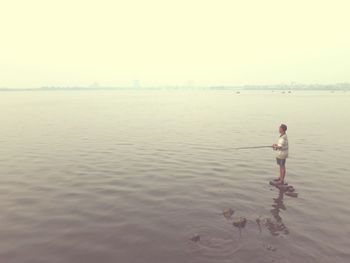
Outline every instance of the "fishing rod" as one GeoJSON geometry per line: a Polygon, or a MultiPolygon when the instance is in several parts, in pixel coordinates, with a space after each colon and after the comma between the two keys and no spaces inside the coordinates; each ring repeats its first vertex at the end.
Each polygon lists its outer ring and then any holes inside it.
{"type": "Polygon", "coordinates": [[[264,146],[256,146],[244,147],[232,148],[236,150],[245,149],[252,149],[267,148],[272,148],[272,146],[271,145],[267,146],[266,145],[264,146]]]}

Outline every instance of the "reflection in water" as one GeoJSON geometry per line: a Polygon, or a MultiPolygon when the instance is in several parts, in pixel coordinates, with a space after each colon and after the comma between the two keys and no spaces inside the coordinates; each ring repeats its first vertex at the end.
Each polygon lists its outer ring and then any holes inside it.
{"type": "Polygon", "coordinates": [[[348,167],[349,143],[342,135],[350,133],[350,125],[343,125],[350,117],[349,102],[350,94],[329,96],[323,92],[298,92],[287,98],[261,91],[238,95],[230,91],[110,91],[0,92],[0,205],[1,209],[0,240],[0,263],[49,262],[113,263],[118,262],[216,263],[233,262],[348,262],[350,237],[346,228],[350,219],[348,167]],[[285,194],[287,211],[280,210],[283,198],[278,198],[278,190],[261,184],[270,173],[271,156],[263,155],[261,151],[247,151],[219,150],[241,146],[248,140],[263,146],[272,132],[272,125],[276,120],[283,119],[295,127],[293,153],[293,177],[307,197],[297,202],[285,194]],[[284,239],[272,235],[265,225],[265,217],[270,217],[269,226],[273,233],[285,234],[273,226],[279,222],[271,214],[270,209],[293,233],[293,238],[284,239]],[[241,216],[247,218],[247,223],[242,232],[242,238],[238,240],[239,230],[231,224],[241,216]],[[219,204],[233,208],[225,213],[218,208],[219,204]],[[254,221],[259,214],[262,233],[254,221]],[[191,237],[199,238],[198,242],[183,242],[191,237]],[[275,110],[279,105],[284,105],[283,112],[275,110]],[[266,249],[272,252],[275,246],[277,253],[266,253],[266,249]],[[302,116],[300,120],[295,119],[295,115],[302,116]],[[297,221],[293,226],[287,222],[297,221]],[[257,160],[254,164],[246,160],[257,160]]]}
{"type": "Polygon", "coordinates": [[[283,201],[284,194],[285,192],[281,190],[280,189],[278,197],[273,199],[274,201],[273,205],[271,206],[274,208],[270,210],[271,213],[274,219],[274,220],[270,218],[265,219],[265,225],[270,232],[273,236],[277,236],[282,234],[286,235],[290,234],[288,229],[285,225],[282,220],[282,218],[280,215],[280,210],[286,210],[286,208],[283,201]]]}

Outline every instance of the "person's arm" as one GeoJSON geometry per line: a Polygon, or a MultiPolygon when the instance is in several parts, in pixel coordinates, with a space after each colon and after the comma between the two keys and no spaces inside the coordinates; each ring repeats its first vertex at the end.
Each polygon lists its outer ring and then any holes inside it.
{"type": "Polygon", "coordinates": [[[277,144],[273,144],[272,146],[273,150],[278,150],[282,149],[282,146],[281,146],[277,144]]]}

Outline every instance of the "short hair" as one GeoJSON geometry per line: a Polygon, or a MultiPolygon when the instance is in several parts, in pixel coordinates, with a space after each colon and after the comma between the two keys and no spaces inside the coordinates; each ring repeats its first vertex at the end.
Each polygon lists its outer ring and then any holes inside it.
{"type": "Polygon", "coordinates": [[[281,124],[280,127],[281,128],[285,131],[287,131],[287,125],[283,124],[281,124]]]}

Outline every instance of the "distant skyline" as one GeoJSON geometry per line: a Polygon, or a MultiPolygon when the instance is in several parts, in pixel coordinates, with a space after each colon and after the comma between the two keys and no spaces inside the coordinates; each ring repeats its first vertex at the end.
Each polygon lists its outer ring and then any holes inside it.
{"type": "Polygon", "coordinates": [[[13,1],[1,1],[0,18],[0,88],[36,88],[44,86],[89,86],[96,82],[103,86],[132,86],[193,85],[204,86],[273,85],[292,82],[308,84],[329,84],[350,82],[350,34],[348,34],[350,1],[346,0],[295,0],[291,1],[277,0],[211,0],[206,1],[188,0],[169,1],[165,0],[138,0],[120,1],[116,0],[68,1],[33,0],[29,1],[11,0],[13,1]]]}
{"type": "Polygon", "coordinates": [[[87,86],[45,86],[38,88],[4,88],[0,87],[0,92],[15,91],[77,91],[75,90],[84,91],[88,91],[92,90],[96,91],[117,90],[130,91],[153,90],[186,90],[190,91],[195,90],[221,90],[242,91],[246,90],[285,91],[344,91],[350,91],[350,83],[324,84],[303,84],[295,83],[276,85],[250,85],[230,86],[216,85],[211,86],[183,85],[172,85],[150,86],[140,86],[137,82],[130,86],[102,86],[97,83],[87,86]]]}

